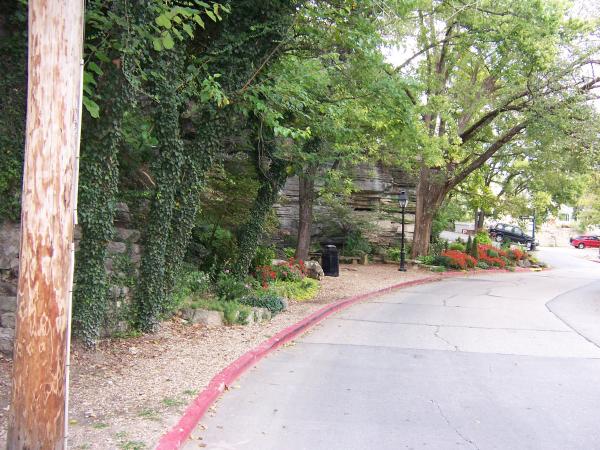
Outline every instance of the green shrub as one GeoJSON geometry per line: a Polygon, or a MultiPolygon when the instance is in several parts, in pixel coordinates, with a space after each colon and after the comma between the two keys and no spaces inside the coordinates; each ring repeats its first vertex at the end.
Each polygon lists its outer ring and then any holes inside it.
{"type": "Polygon", "coordinates": [[[262,266],[270,266],[275,258],[276,254],[274,246],[264,247],[266,246],[259,246],[256,251],[255,256],[251,263],[251,270],[253,270],[257,267],[262,266]]]}
{"type": "Polygon", "coordinates": [[[190,243],[189,243],[186,255],[186,260],[193,263],[203,271],[211,274],[211,276],[222,270],[232,261],[235,261],[237,257],[237,246],[235,236],[230,231],[215,225],[199,225],[193,229],[190,243]]]}
{"type": "Polygon", "coordinates": [[[286,247],[282,249],[285,256],[286,260],[295,256],[295,249],[291,247],[286,247]]]}
{"type": "Polygon", "coordinates": [[[308,300],[316,296],[320,288],[319,284],[316,280],[309,278],[305,278],[299,281],[275,281],[269,285],[269,291],[279,296],[300,301],[308,300]]]}
{"type": "Polygon", "coordinates": [[[484,261],[480,261],[477,263],[477,267],[483,269],[489,269],[490,266],[485,262],[484,261]]]}
{"type": "Polygon", "coordinates": [[[358,229],[350,232],[347,236],[345,244],[343,248],[343,255],[348,256],[360,256],[371,253],[372,248],[368,240],[363,237],[362,233],[358,229]]]}
{"type": "Polygon", "coordinates": [[[233,275],[226,271],[219,273],[214,288],[214,292],[221,301],[234,301],[248,294],[251,286],[245,282],[237,280],[233,275]]]}
{"type": "Polygon", "coordinates": [[[171,300],[171,304],[168,309],[172,311],[177,309],[187,298],[195,294],[199,296],[208,292],[211,284],[210,277],[204,272],[195,270],[189,266],[185,265],[182,268],[176,281],[171,300]]]}
{"type": "Polygon", "coordinates": [[[473,240],[471,251],[470,255],[477,260],[479,259],[479,241],[477,237],[477,235],[473,240]]]}
{"type": "Polygon", "coordinates": [[[492,249],[488,249],[487,253],[489,257],[495,258],[499,256],[499,254],[496,250],[492,249]]]}
{"type": "Polygon", "coordinates": [[[448,249],[451,250],[457,250],[463,252],[465,252],[466,248],[465,244],[459,242],[456,242],[449,244],[448,249]]]}
{"type": "Polygon", "coordinates": [[[471,235],[469,235],[468,238],[465,248],[465,253],[471,255],[472,248],[473,242],[471,235]]]}
{"type": "Polygon", "coordinates": [[[235,301],[221,301],[214,299],[198,298],[194,298],[185,306],[195,309],[200,309],[223,312],[225,323],[229,325],[236,324],[236,323],[243,324],[248,316],[251,312],[251,308],[248,306],[235,301]]]}
{"type": "Polygon", "coordinates": [[[266,308],[274,315],[280,312],[284,309],[285,305],[282,297],[272,292],[267,291],[263,294],[256,293],[249,295],[240,298],[239,303],[253,307],[259,307],[266,308]]]}
{"type": "Polygon", "coordinates": [[[434,257],[434,265],[438,266],[449,267],[451,263],[451,259],[446,256],[436,255],[434,257]]]}
{"type": "Polygon", "coordinates": [[[425,265],[434,265],[436,257],[433,255],[422,255],[424,256],[420,256],[416,259],[425,265]]]}
{"type": "Polygon", "coordinates": [[[387,249],[386,254],[386,255],[390,260],[395,261],[400,261],[401,255],[401,249],[396,247],[391,247],[387,249]]]}
{"type": "Polygon", "coordinates": [[[476,234],[476,238],[479,244],[492,244],[492,240],[487,230],[481,229],[479,230],[478,230],[476,234]]]}
{"type": "Polygon", "coordinates": [[[435,255],[439,255],[444,251],[447,249],[448,241],[441,239],[443,240],[437,240],[431,243],[430,248],[430,254],[435,255]]]}

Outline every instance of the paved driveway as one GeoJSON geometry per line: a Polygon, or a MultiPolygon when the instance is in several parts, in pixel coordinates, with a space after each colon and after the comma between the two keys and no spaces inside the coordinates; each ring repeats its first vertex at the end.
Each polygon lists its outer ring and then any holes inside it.
{"type": "Polygon", "coordinates": [[[217,404],[215,413],[202,421],[207,429],[198,429],[185,448],[276,450],[425,449],[600,449],[600,265],[575,257],[562,249],[541,250],[540,256],[556,267],[549,272],[490,275],[445,281],[404,290],[357,305],[330,318],[292,345],[274,353],[238,381],[239,388],[230,390],[217,404]]]}

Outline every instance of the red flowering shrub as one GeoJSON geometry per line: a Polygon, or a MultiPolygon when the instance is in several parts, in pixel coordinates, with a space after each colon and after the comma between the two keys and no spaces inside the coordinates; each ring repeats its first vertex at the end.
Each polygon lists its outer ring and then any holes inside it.
{"type": "Polygon", "coordinates": [[[259,266],[255,268],[255,272],[254,277],[260,282],[263,287],[266,287],[268,283],[275,280],[277,275],[273,267],[268,265],[264,266],[259,266]]]}
{"type": "Polygon", "coordinates": [[[475,266],[476,260],[471,256],[461,251],[457,250],[446,250],[440,255],[448,258],[448,266],[454,268],[458,269],[462,269],[471,268],[475,266]]]}
{"type": "Polygon", "coordinates": [[[513,260],[517,261],[521,260],[525,258],[525,251],[524,253],[521,249],[515,248],[511,248],[508,253],[508,257],[513,260]]]}
{"type": "Polygon", "coordinates": [[[493,258],[502,257],[508,257],[508,256],[507,252],[490,244],[480,244],[478,245],[479,255],[484,255],[489,256],[493,258]]]}
{"type": "Polygon", "coordinates": [[[493,257],[489,256],[486,252],[482,252],[479,257],[479,261],[483,261],[484,262],[490,266],[501,267],[499,268],[504,268],[506,265],[505,261],[500,257],[493,257]]]}
{"type": "Polygon", "coordinates": [[[284,281],[299,281],[305,277],[306,271],[305,263],[301,260],[297,260],[292,257],[288,259],[287,264],[282,264],[274,267],[276,274],[276,279],[284,281]]]}

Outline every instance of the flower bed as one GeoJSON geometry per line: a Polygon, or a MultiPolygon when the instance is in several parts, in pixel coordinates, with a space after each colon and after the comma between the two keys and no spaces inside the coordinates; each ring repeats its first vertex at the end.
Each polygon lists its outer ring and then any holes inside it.
{"type": "Polygon", "coordinates": [[[470,254],[465,251],[461,251],[457,246],[444,251],[438,256],[432,256],[422,257],[425,259],[429,258],[437,264],[451,269],[464,270],[475,268],[484,269],[501,268],[501,269],[513,267],[520,261],[529,259],[529,254],[518,248],[514,248],[504,249],[495,247],[490,244],[476,244],[476,250],[472,250],[470,254]]]}

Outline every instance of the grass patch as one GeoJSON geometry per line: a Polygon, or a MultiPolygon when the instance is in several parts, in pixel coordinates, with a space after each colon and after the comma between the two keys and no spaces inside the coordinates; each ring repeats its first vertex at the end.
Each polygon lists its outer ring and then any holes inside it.
{"type": "Polygon", "coordinates": [[[162,400],[162,404],[168,407],[173,407],[180,406],[186,403],[184,401],[174,398],[167,397],[162,400]]]}
{"type": "Polygon", "coordinates": [[[92,425],[92,428],[97,429],[104,429],[109,427],[109,425],[105,423],[101,422],[97,422],[92,425]]]}
{"type": "Polygon", "coordinates": [[[299,301],[306,301],[312,299],[319,293],[320,286],[317,280],[306,277],[299,281],[274,281],[269,286],[269,290],[279,296],[299,301]]]}
{"type": "Polygon", "coordinates": [[[242,324],[251,312],[251,308],[235,301],[221,301],[213,298],[191,297],[182,306],[182,308],[200,309],[223,312],[225,323],[229,325],[241,323],[242,324]]]}
{"type": "Polygon", "coordinates": [[[155,421],[160,419],[158,412],[152,409],[143,409],[138,413],[138,417],[139,417],[150,420],[155,420],[155,421]]]}
{"type": "Polygon", "coordinates": [[[189,396],[196,396],[198,394],[198,390],[190,389],[183,391],[183,394],[189,396]]]}

